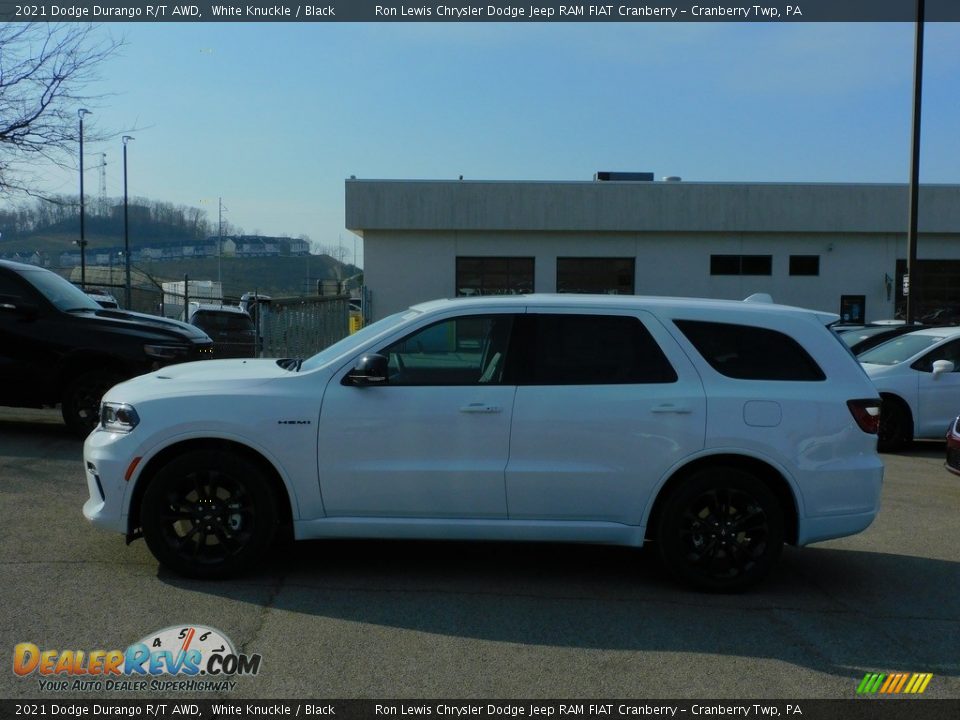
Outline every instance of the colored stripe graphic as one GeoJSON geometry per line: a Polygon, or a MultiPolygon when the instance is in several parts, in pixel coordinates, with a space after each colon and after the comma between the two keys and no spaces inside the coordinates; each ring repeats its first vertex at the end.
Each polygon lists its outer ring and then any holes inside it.
{"type": "Polygon", "coordinates": [[[926,673],[915,674],[907,685],[905,692],[913,694],[918,694],[923,693],[932,678],[932,674],[926,673]]]}
{"type": "Polygon", "coordinates": [[[874,673],[867,673],[864,677],[857,689],[857,693],[861,694],[868,693],[874,693],[886,676],[882,674],[874,673]]]}
{"type": "Polygon", "coordinates": [[[902,689],[907,680],[907,674],[902,672],[901,678],[893,692],[899,693],[902,689]]]}
{"type": "Polygon", "coordinates": [[[867,673],[859,684],[856,690],[857,694],[871,694],[875,693],[886,694],[921,694],[925,691],[933,676],[931,673],[893,673],[888,675],[883,673],[867,673]]]}

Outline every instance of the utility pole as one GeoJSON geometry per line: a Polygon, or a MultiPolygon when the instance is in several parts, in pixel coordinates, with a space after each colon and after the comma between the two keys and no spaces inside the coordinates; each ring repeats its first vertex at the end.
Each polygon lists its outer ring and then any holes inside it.
{"type": "Polygon", "coordinates": [[[906,298],[906,321],[908,325],[914,323],[917,307],[916,299],[920,281],[917,263],[919,178],[922,82],[924,18],[924,0],[916,0],[916,25],[912,132],[911,161],[911,171],[909,191],[909,217],[907,275],[909,282],[909,288],[906,298]]]}
{"type": "Polygon", "coordinates": [[[128,141],[133,140],[132,136],[125,135],[122,137],[123,151],[123,176],[124,198],[123,202],[124,214],[124,247],[125,269],[125,309],[131,310],[131,264],[129,240],[128,205],[127,147],[128,141]]]}
{"type": "Polygon", "coordinates": [[[222,197],[218,197],[218,232],[219,236],[218,245],[218,282],[220,285],[222,296],[222,254],[223,232],[223,208],[222,197]]]}
{"type": "Polygon", "coordinates": [[[84,162],[83,139],[83,118],[85,114],[89,114],[92,112],[84,108],[78,109],[79,127],[79,160],[80,182],[80,238],[78,244],[80,249],[81,271],[81,286],[85,291],[85,277],[86,273],[85,250],[87,243],[85,239],[85,210],[84,187],[84,162]]]}

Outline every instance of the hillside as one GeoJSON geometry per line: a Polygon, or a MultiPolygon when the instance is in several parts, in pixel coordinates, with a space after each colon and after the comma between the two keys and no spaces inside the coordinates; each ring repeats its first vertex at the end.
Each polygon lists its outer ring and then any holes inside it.
{"type": "MultiPolygon", "coordinates": [[[[324,254],[296,257],[246,258],[225,257],[218,263],[217,258],[212,258],[144,263],[138,263],[133,267],[151,277],[156,283],[183,280],[185,274],[192,280],[217,280],[222,278],[223,291],[226,296],[237,297],[245,292],[254,291],[275,296],[312,295],[317,293],[317,281],[348,277],[360,271],[351,265],[342,265],[332,258],[324,254]]],[[[122,284],[122,268],[116,265],[113,269],[115,284],[122,284]]],[[[102,277],[92,266],[88,266],[88,281],[102,277]]],[[[72,270],[59,271],[75,280],[79,278],[79,268],[72,270]]]]}

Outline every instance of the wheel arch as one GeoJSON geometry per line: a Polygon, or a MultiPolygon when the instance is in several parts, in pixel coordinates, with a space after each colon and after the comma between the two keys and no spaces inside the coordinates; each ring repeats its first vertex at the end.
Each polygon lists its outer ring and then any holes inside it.
{"type": "Polygon", "coordinates": [[[288,488],[276,466],[259,451],[239,441],[223,438],[204,437],[182,440],[165,447],[151,457],[137,475],[128,507],[127,536],[128,543],[140,535],[140,510],[144,493],[159,470],[176,457],[185,453],[199,450],[220,451],[235,453],[259,468],[267,479],[276,502],[280,527],[283,531],[292,533],[293,513],[293,502],[288,488]]]}
{"type": "Polygon", "coordinates": [[[84,352],[72,353],[64,358],[60,365],[55,384],[57,398],[59,399],[65,390],[73,380],[90,371],[101,370],[116,374],[124,378],[128,378],[135,374],[128,363],[113,355],[96,352],[84,352]]]}
{"type": "Polygon", "coordinates": [[[646,521],[645,538],[649,540],[653,538],[667,499],[675,489],[687,479],[699,471],[710,468],[732,468],[746,472],[756,477],[775,493],[784,510],[785,538],[788,543],[796,544],[798,537],[799,515],[798,500],[790,483],[781,471],[769,463],[759,458],[733,453],[723,453],[700,457],[677,469],[659,489],[646,521]]]}
{"type": "MultiPolygon", "coordinates": [[[[915,420],[913,408],[907,400],[900,394],[890,391],[880,391],[880,396],[883,403],[890,403],[898,406],[905,410],[912,429],[915,425],[915,420]]],[[[882,417],[882,405],[881,407],[881,419],[882,417]]]]}
{"type": "Polygon", "coordinates": [[[916,422],[916,415],[910,403],[903,395],[889,391],[880,391],[881,405],[880,426],[878,436],[878,450],[882,452],[898,451],[911,443],[917,433],[916,422]],[[895,411],[902,413],[903,427],[899,428],[899,434],[891,435],[890,418],[895,417],[895,411]],[[884,422],[886,413],[887,423],[884,422]]]}

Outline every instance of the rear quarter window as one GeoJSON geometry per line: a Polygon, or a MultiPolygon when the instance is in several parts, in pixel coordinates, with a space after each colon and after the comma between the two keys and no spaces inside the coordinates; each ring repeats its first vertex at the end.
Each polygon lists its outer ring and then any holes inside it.
{"type": "Polygon", "coordinates": [[[748,380],[809,381],[824,381],[825,376],[821,368],[798,342],[784,333],[770,329],[737,324],[687,320],[674,320],[675,324],[712,368],[721,374],[730,378],[748,380]]]}

